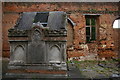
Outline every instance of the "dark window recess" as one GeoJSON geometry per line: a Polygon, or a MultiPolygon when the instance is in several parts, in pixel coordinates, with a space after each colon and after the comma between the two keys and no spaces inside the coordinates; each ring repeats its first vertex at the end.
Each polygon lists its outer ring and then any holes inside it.
{"type": "Polygon", "coordinates": [[[96,40],[96,27],[92,27],[92,31],[91,36],[92,34],[91,40],[96,40]]]}
{"type": "Polygon", "coordinates": [[[89,42],[90,40],[90,27],[86,27],[86,41],[89,42]]]}
{"type": "Polygon", "coordinates": [[[47,25],[48,18],[49,14],[49,12],[39,12],[41,13],[37,13],[33,22],[34,23],[40,22],[45,28],[47,25]]]}
{"type": "Polygon", "coordinates": [[[97,40],[96,39],[96,19],[91,17],[86,17],[86,42],[89,42],[97,40]]]}
{"type": "Polygon", "coordinates": [[[86,25],[90,25],[90,19],[88,17],[86,20],[86,25]]]}
{"type": "Polygon", "coordinates": [[[45,28],[47,25],[47,23],[41,23],[45,28]]]}

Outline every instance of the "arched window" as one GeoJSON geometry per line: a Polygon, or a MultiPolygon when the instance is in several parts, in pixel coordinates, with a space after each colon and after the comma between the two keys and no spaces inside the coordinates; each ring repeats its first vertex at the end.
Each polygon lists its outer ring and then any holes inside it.
{"type": "Polygon", "coordinates": [[[115,20],[113,23],[113,28],[120,28],[120,17],[116,19],[115,20]]]}
{"type": "Polygon", "coordinates": [[[74,29],[72,28],[76,25],[70,18],[66,19],[68,20],[67,31],[67,47],[71,46],[72,44],[73,46],[74,33],[74,29]]]}

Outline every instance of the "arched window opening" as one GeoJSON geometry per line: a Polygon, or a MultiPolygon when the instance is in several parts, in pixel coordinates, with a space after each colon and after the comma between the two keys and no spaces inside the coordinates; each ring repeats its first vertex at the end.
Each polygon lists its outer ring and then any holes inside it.
{"type": "Polygon", "coordinates": [[[113,24],[113,28],[120,28],[120,17],[118,17],[118,18],[114,20],[113,24]]]}
{"type": "Polygon", "coordinates": [[[67,32],[67,47],[71,47],[69,46],[73,45],[74,33],[74,29],[72,28],[76,25],[69,17],[68,19],[67,32]]]}

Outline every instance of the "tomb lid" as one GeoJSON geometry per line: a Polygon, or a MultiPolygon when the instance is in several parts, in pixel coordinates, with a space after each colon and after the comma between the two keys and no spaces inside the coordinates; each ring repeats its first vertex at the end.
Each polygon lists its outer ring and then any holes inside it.
{"type": "Polygon", "coordinates": [[[66,13],[62,11],[54,11],[52,12],[23,12],[18,21],[16,25],[15,24],[15,28],[22,30],[28,30],[32,28],[33,23],[39,23],[37,22],[41,23],[45,28],[47,24],[47,27],[50,27],[51,30],[54,30],[65,29],[66,23],[66,18],[67,20],[66,15],[66,13]]]}
{"type": "Polygon", "coordinates": [[[54,12],[49,12],[48,22],[47,27],[50,27],[51,30],[56,30],[65,29],[67,17],[66,18],[66,13],[62,11],[52,11],[54,12]]]}
{"type": "Polygon", "coordinates": [[[28,30],[32,28],[33,23],[39,23],[37,22],[43,23],[47,23],[49,12],[23,12],[19,19],[15,28],[22,30],[28,30]]]}
{"type": "Polygon", "coordinates": [[[23,12],[21,16],[20,17],[19,22],[18,20],[17,24],[15,28],[22,30],[27,30],[31,29],[35,15],[36,15],[36,12],[23,12]]]}

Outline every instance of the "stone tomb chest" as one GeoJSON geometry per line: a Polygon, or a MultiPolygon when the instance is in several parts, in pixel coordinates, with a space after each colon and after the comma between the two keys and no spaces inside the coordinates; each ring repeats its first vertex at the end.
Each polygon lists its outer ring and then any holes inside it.
{"type": "Polygon", "coordinates": [[[66,14],[65,12],[57,11],[53,12],[26,12],[22,13],[16,24],[14,28],[9,29],[9,34],[8,34],[10,45],[10,58],[9,67],[8,65],[9,70],[7,74],[8,77],[13,77],[15,76],[20,77],[20,75],[19,71],[22,75],[24,72],[24,77],[28,76],[33,73],[39,74],[39,77],[41,73],[43,75],[41,76],[46,76],[46,74],[48,74],[52,76],[54,76],[53,74],[61,75],[66,76],[67,67],[66,62],[66,41],[67,31],[65,27],[66,25],[66,18],[67,20],[66,14]],[[18,76],[15,74],[19,74],[18,76]],[[28,73],[30,74],[27,74],[28,73]]]}

